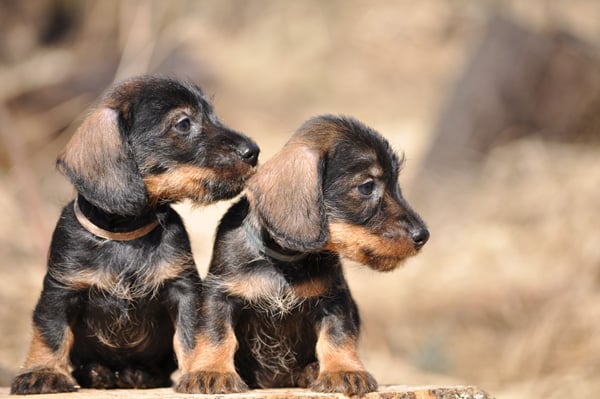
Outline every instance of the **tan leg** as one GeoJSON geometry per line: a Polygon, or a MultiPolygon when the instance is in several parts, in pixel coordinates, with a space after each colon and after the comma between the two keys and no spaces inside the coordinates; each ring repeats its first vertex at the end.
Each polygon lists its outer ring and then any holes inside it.
{"type": "Polygon", "coordinates": [[[51,349],[42,335],[38,328],[34,327],[34,331],[29,353],[24,365],[25,370],[14,378],[11,387],[11,394],[26,394],[71,392],[77,389],[76,383],[70,373],[71,366],[69,359],[69,353],[73,344],[73,335],[71,330],[67,327],[63,334],[63,341],[57,350],[51,349]]]}
{"type": "Polygon", "coordinates": [[[247,390],[247,387],[235,370],[234,357],[237,346],[237,341],[233,330],[230,326],[226,331],[225,336],[217,340],[205,334],[200,334],[196,337],[194,349],[187,351],[183,350],[176,333],[175,340],[175,349],[182,375],[176,387],[176,392],[188,393],[221,394],[240,392],[247,390]]]}
{"type": "Polygon", "coordinates": [[[357,354],[357,338],[351,335],[339,336],[339,328],[332,328],[333,321],[325,319],[321,328],[316,346],[316,351],[319,364],[319,373],[317,378],[311,386],[313,390],[324,392],[341,392],[347,395],[362,395],[377,389],[377,384],[374,378],[365,369],[357,354]]]}

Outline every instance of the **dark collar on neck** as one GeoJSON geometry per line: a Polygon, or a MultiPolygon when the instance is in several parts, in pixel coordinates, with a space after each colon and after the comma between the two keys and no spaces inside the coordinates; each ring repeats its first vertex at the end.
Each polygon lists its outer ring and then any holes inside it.
{"type": "Polygon", "coordinates": [[[248,239],[249,243],[264,255],[279,261],[289,263],[295,262],[303,259],[309,254],[305,252],[300,252],[289,254],[284,253],[277,249],[270,247],[265,243],[264,239],[257,234],[256,229],[251,226],[248,218],[246,218],[242,225],[248,239]]]}
{"type": "Polygon", "coordinates": [[[128,241],[140,238],[151,232],[158,226],[159,222],[155,212],[149,212],[139,217],[125,216],[110,214],[93,205],[79,194],[73,202],[73,207],[76,218],[83,228],[89,232],[103,239],[118,241],[128,241]]]}

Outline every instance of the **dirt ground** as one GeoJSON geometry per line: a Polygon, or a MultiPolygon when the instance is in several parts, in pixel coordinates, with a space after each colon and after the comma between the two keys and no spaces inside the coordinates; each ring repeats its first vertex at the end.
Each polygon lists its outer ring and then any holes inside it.
{"type": "MultiPolygon", "coordinates": [[[[30,317],[41,287],[50,235],[62,205],[74,195],[71,187],[54,168],[54,159],[87,109],[111,81],[147,71],[173,74],[193,80],[214,96],[215,110],[227,124],[255,138],[262,148],[261,161],[267,160],[305,119],[319,113],[351,114],[381,132],[407,159],[401,178],[404,194],[430,226],[431,239],[420,255],[392,273],[378,274],[350,261],[345,268],[364,323],[360,355],[381,384],[431,385],[456,384],[477,385],[499,398],[535,398],[594,397],[600,395],[600,232],[600,148],[590,145],[547,142],[532,136],[495,148],[478,168],[453,181],[427,181],[417,176],[439,113],[491,14],[502,13],[533,29],[542,30],[559,26],[595,45],[600,44],[600,4],[592,0],[556,1],[358,1],[252,2],[222,1],[127,2],[123,1],[49,1],[0,3],[0,295],[0,386],[6,386],[23,361],[30,336],[30,317]]],[[[196,262],[202,274],[206,273],[214,229],[229,203],[225,202],[199,209],[185,203],[177,205],[192,238],[196,262]]]]}

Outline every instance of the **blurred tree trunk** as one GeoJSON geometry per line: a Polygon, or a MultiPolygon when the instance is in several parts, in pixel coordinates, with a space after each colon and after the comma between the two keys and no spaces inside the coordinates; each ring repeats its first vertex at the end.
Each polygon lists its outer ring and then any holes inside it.
{"type": "Polygon", "coordinates": [[[453,172],[461,172],[477,166],[479,161],[495,146],[523,136],[534,134],[546,139],[568,142],[600,142],[600,63],[596,49],[565,33],[554,32],[540,33],[530,31],[507,19],[496,17],[489,21],[486,33],[460,78],[435,129],[433,142],[423,164],[424,171],[443,176],[453,172]]]}

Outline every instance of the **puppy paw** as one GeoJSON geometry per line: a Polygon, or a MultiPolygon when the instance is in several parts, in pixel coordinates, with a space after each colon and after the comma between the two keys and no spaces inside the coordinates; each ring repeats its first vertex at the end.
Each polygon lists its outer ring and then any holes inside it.
{"type": "Polygon", "coordinates": [[[19,395],[32,394],[60,393],[63,392],[73,392],[78,389],[74,380],[71,376],[62,373],[50,368],[40,368],[34,370],[28,371],[17,376],[12,381],[10,393],[19,395]]]}
{"type": "Polygon", "coordinates": [[[295,384],[299,387],[304,388],[309,388],[317,380],[319,372],[319,362],[313,362],[308,365],[303,369],[299,372],[295,374],[293,380],[295,384]]]}
{"type": "Polygon", "coordinates": [[[152,372],[145,370],[131,368],[127,368],[117,373],[117,379],[116,384],[118,388],[128,388],[143,389],[163,387],[167,387],[171,385],[171,381],[169,375],[156,370],[156,372],[152,372]]]}
{"type": "Polygon", "coordinates": [[[86,388],[103,389],[108,389],[117,388],[115,372],[106,366],[95,363],[82,365],[72,371],[74,376],[82,387],[86,388]]]}
{"type": "Polygon", "coordinates": [[[341,371],[337,372],[321,372],[316,380],[312,383],[311,388],[316,391],[321,392],[336,392],[343,393],[349,396],[361,396],[367,393],[377,390],[377,382],[371,374],[365,371],[341,371]]]}
{"type": "Polygon", "coordinates": [[[231,372],[226,373],[206,371],[198,371],[182,375],[175,388],[176,391],[180,393],[218,394],[239,393],[249,389],[237,373],[231,372]]]}

